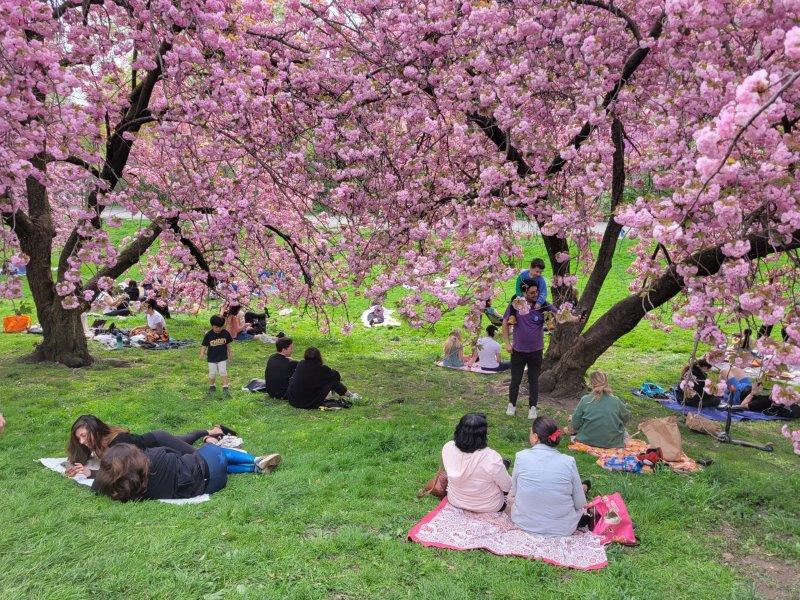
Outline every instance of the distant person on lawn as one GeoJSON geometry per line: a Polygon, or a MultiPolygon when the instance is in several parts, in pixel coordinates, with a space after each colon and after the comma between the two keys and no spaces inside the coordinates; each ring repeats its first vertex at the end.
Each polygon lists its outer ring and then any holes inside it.
{"type": "Polygon", "coordinates": [[[141,292],[136,281],[134,279],[130,279],[127,284],[124,290],[125,293],[131,301],[135,302],[139,301],[141,296],[141,292]]]}
{"type": "Polygon", "coordinates": [[[230,396],[228,370],[227,371],[228,362],[232,357],[232,349],[230,345],[233,339],[228,331],[224,329],[225,320],[219,315],[213,315],[210,319],[211,330],[206,333],[202,341],[200,351],[200,358],[207,358],[209,378],[209,393],[216,393],[216,379],[219,374],[222,381],[222,388],[224,396],[230,396]]]}
{"type": "Polygon", "coordinates": [[[158,447],[142,450],[131,444],[120,444],[110,449],[102,458],[92,485],[92,490],[121,502],[149,499],[179,499],[214,493],[226,487],[228,473],[270,473],[281,463],[281,454],[273,454],[257,457],[244,452],[220,447],[212,444],[205,444],[195,452],[185,454],[169,448],[158,447]]]}
{"type": "Polygon", "coordinates": [[[474,364],[475,360],[482,370],[500,372],[510,369],[511,363],[507,361],[501,361],[500,351],[502,346],[495,340],[495,335],[497,331],[497,327],[493,325],[489,325],[486,330],[487,335],[478,339],[476,345],[475,352],[472,359],[474,364]]]}
{"type": "Polygon", "coordinates": [[[447,492],[448,502],[458,508],[475,512],[498,512],[504,510],[506,503],[505,495],[511,488],[512,481],[502,458],[498,452],[488,447],[488,423],[485,415],[481,413],[470,413],[463,416],[456,427],[453,440],[447,442],[442,449],[442,464],[448,479],[447,492]]]}
{"type": "Polygon", "coordinates": [[[676,395],[678,402],[690,407],[717,407],[723,398],[712,394],[705,390],[705,385],[712,366],[707,359],[702,358],[691,364],[691,363],[684,368],[681,375],[681,381],[688,380],[694,380],[685,392],[679,384],[676,395]]]}
{"type": "Polygon", "coordinates": [[[3,433],[6,425],[6,422],[1,412],[0,415],[0,433],[3,433]]]}
{"type": "Polygon", "coordinates": [[[212,441],[226,434],[236,435],[234,431],[220,424],[207,430],[194,430],[182,436],[175,436],[164,430],[156,430],[142,434],[135,434],[122,427],[110,426],[94,415],[81,415],[73,422],[67,448],[68,461],[73,464],[66,471],[66,475],[72,477],[80,473],[88,477],[92,476],[86,464],[92,455],[101,458],[108,449],[116,444],[132,444],[142,449],[161,447],[167,447],[185,454],[197,450],[192,444],[201,439],[212,441]]]}
{"type": "Polygon", "coordinates": [[[145,336],[146,341],[153,343],[164,342],[169,342],[169,337],[164,318],[156,309],[156,304],[154,300],[146,300],[143,305],[148,325],[134,328],[130,332],[130,336],[143,335],[145,336]]]}
{"type": "Polygon", "coordinates": [[[546,282],[542,274],[545,268],[545,264],[542,258],[534,258],[530,264],[530,268],[520,272],[515,283],[515,295],[518,297],[525,297],[525,291],[522,286],[523,282],[531,278],[537,287],[538,294],[535,300],[535,308],[538,310],[545,306],[547,295],[547,287],[546,282]]]}
{"type": "Polygon", "coordinates": [[[324,365],[320,351],[314,347],[308,347],[304,354],[304,359],[297,364],[287,390],[287,399],[293,407],[305,409],[315,409],[320,407],[325,401],[329,393],[334,392],[342,398],[360,398],[357,394],[350,392],[342,382],[339,372],[324,365]]]}
{"type": "Polygon", "coordinates": [[[577,440],[587,445],[604,448],[621,448],[625,446],[625,424],[631,419],[631,414],[624,402],[614,395],[609,383],[607,375],[601,371],[596,371],[590,374],[590,382],[591,393],[582,397],[572,416],[572,426],[577,440]]]}
{"type": "Polygon", "coordinates": [[[279,333],[275,343],[276,347],[276,352],[270,356],[267,362],[265,372],[265,391],[273,398],[282,399],[286,399],[289,383],[299,363],[291,358],[294,351],[293,340],[282,333],[279,333]]]}
{"type": "Polygon", "coordinates": [[[459,368],[465,366],[464,347],[460,328],[452,330],[445,343],[444,348],[443,366],[459,368]]]}

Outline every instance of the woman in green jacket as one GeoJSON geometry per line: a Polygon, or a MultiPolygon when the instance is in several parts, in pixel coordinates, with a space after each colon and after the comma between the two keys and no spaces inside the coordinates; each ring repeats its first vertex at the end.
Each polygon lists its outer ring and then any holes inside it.
{"type": "Polygon", "coordinates": [[[604,448],[620,448],[625,446],[625,431],[624,424],[630,419],[631,414],[624,402],[614,395],[610,386],[607,375],[601,371],[595,371],[590,376],[590,387],[592,392],[582,397],[572,416],[572,426],[577,440],[587,445],[604,448]]]}

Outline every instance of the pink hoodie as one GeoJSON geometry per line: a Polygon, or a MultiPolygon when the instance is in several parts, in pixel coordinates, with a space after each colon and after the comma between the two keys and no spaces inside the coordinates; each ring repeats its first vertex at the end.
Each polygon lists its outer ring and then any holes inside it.
{"type": "Polygon", "coordinates": [[[475,512],[498,512],[505,502],[504,492],[510,491],[512,481],[502,461],[500,454],[488,447],[471,453],[465,453],[457,448],[454,441],[448,441],[442,449],[442,462],[448,477],[447,495],[449,503],[456,507],[475,512]]]}

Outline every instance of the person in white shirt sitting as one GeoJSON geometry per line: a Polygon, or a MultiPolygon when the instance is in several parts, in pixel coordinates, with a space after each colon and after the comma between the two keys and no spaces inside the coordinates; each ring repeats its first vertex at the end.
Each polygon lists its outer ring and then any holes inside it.
{"type": "Polygon", "coordinates": [[[494,338],[498,327],[493,325],[489,325],[486,330],[487,335],[478,339],[473,357],[474,363],[478,365],[482,370],[499,372],[507,370],[511,367],[510,362],[500,360],[500,354],[501,346],[494,338]]]}
{"type": "Polygon", "coordinates": [[[147,326],[135,328],[131,330],[130,335],[132,337],[136,335],[145,334],[147,342],[164,342],[169,341],[169,335],[167,331],[164,318],[159,312],[155,310],[157,304],[151,299],[144,302],[143,305],[147,320],[147,326]]]}

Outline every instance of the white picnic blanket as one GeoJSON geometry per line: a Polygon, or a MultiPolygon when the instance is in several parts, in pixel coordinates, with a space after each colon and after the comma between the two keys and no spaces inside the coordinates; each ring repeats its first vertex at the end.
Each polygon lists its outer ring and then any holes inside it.
{"type": "Polygon", "coordinates": [[[510,370],[502,371],[494,371],[486,370],[482,369],[479,365],[466,365],[462,367],[453,367],[444,365],[442,361],[439,361],[434,364],[440,367],[469,372],[490,375],[494,375],[505,372],[510,374],[510,370]]]}
{"type": "MultiPolygon", "coordinates": [[[[66,457],[60,458],[45,458],[39,459],[40,463],[47,468],[64,476],[65,471],[65,467],[61,464],[67,461],[66,457]]],[[[158,501],[164,503],[180,505],[187,504],[196,504],[204,502],[210,499],[210,494],[203,494],[192,498],[178,499],[163,499],[158,501]]],[[[71,479],[80,484],[88,486],[92,485],[93,480],[82,475],[77,475],[71,479]]],[[[99,463],[95,460],[91,460],[86,466],[94,470],[99,469],[99,463]]]]}
{"type": "Polygon", "coordinates": [[[384,308],[383,312],[384,314],[384,321],[370,326],[368,319],[368,315],[375,307],[370,307],[361,313],[361,320],[364,326],[369,328],[380,327],[398,327],[402,323],[391,315],[395,312],[391,309],[384,308]]]}

